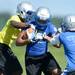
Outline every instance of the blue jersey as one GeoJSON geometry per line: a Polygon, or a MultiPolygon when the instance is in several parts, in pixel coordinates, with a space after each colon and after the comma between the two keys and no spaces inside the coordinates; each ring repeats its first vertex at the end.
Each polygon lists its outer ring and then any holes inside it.
{"type": "Polygon", "coordinates": [[[65,54],[67,58],[67,69],[70,70],[75,70],[75,32],[62,32],[59,37],[60,42],[63,44],[65,52],[65,54]]]}
{"type": "MultiPolygon", "coordinates": [[[[48,41],[43,39],[42,40],[36,41],[33,43],[28,44],[26,48],[27,52],[28,55],[31,56],[37,56],[45,54],[48,50],[47,47],[48,41]]],[[[47,34],[54,34],[56,32],[55,27],[56,26],[53,26],[50,22],[45,25],[44,27],[40,25],[36,22],[32,22],[33,26],[34,24],[38,33],[43,34],[45,32],[47,34]]]]}

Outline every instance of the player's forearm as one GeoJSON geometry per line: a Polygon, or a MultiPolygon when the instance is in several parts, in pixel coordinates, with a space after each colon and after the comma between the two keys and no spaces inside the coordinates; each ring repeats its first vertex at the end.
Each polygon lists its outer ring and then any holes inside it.
{"type": "Polygon", "coordinates": [[[28,44],[29,43],[31,42],[27,39],[23,40],[24,39],[17,39],[16,41],[16,45],[19,46],[23,46],[28,44]]]}
{"type": "Polygon", "coordinates": [[[42,37],[48,41],[49,41],[53,38],[52,37],[46,36],[42,37]]]}
{"type": "Polygon", "coordinates": [[[10,23],[13,27],[22,29],[25,28],[29,27],[31,26],[22,22],[10,21],[10,23]]]}

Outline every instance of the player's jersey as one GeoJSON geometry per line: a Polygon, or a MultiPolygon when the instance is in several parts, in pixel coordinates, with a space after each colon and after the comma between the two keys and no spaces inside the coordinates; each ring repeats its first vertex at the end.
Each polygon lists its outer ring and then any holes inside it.
{"type": "Polygon", "coordinates": [[[14,16],[13,16],[7,21],[6,25],[5,25],[0,33],[1,34],[0,37],[0,42],[3,43],[7,44],[7,45],[11,46],[12,42],[17,38],[18,34],[20,31],[21,30],[17,29],[10,25],[10,21],[13,20],[18,22],[22,22],[21,21],[17,15],[14,16]]]}
{"type": "MultiPolygon", "coordinates": [[[[48,49],[47,48],[48,41],[43,39],[42,40],[36,41],[33,43],[28,44],[26,50],[28,55],[31,56],[38,56],[42,55],[46,53],[48,49]]],[[[53,34],[55,33],[55,26],[54,26],[49,22],[50,23],[46,23],[48,24],[44,26],[46,27],[41,27],[41,25],[39,25],[35,22],[33,22],[33,26],[34,24],[35,26],[38,34],[39,32],[42,36],[45,31],[46,34],[50,34],[48,33],[53,34]]]]}
{"type": "Polygon", "coordinates": [[[75,32],[62,32],[59,37],[60,42],[63,44],[65,52],[65,54],[67,58],[67,69],[70,70],[75,70],[75,32]]]}

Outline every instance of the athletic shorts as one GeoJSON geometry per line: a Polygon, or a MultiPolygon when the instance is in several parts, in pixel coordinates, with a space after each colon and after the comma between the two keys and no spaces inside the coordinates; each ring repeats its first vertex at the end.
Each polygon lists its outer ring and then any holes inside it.
{"type": "Polygon", "coordinates": [[[30,57],[26,55],[25,63],[26,67],[26,71],[27,75],[41,75],[41,71],[42,72],[46,75],[51,75],[53,73],[50,73],[50,71],[53,72],[51,71],[57,68],[61,70],[60,66],[59,65],[56,61],[52,55],[53,54],[47,53],[45,55],[38,57],[30,57]]]}
{"type": "Polygon", "coordinates": [[[17,58],[13,53],[10,47],[6,45],[6,44],[0,43],[0,51],[2,55],[0,56],[1,60],[0,61],[2,61],[0,62],[0,66],[1,68],[0,69],[4,70],[7,73],[7,75],[9,75],[15,72],[19,72],[19,73],[22,73],[23,71],[20,63],[17,58]],[[1,63],[1,62],[3,62],[1,63]],[[3,63],[3,64],[2,64],[3,63]]]}

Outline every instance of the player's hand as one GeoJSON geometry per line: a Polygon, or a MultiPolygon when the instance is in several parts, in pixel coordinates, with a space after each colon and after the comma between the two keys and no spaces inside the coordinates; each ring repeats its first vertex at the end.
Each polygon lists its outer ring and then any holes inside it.
{"type": "Polygon", "coordinates": [[[30,23],[30,27],[35,31],[35,25],[31,24],[30,23]]]}
{"type": "Polygon", "coordinates": [[[53,45],[60,44],[59,38],[59,34],[56,35],[51,38],[53,39],[50,39],[50,43],[53,45]]]}
{"type": "Polygon", "coordinates": [[[36,33],[35,39],[38,40],[42,40],[43,38],[43,34],[41,33],[36,33]]]}
{"type": "Polygon", "coordinates": [[[33,39],[35,36],[35,31],[31,28],[30,28],[25,31],[27,31],[27,35],[29,40],[33,39]]]}
{"type": "Polygon", "coordinates": [[[50,41],[51,38],[52,40],[52,38],[46,35],[44,37],[45,40],[50,41]]]}
{"type": "Polygon", "coordinates": [[[35,26],[32,24],[30,24],[30,28],[29,28],[26,30],[28,38],[28,39],[32,41],[33,38],[34,40],[35,36],[35,26]]]}

